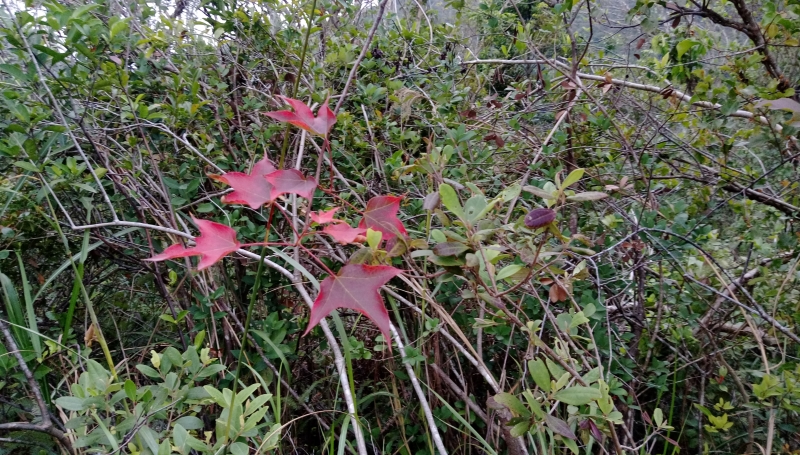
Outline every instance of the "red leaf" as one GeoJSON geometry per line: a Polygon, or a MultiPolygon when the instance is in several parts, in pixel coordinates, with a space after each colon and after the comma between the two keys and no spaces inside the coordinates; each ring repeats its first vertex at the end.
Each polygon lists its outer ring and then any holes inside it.
{"type": "Polygon", "coordinates": [[[282,122],[287,122],[314,134],[322,136],[326,136],[332,127],[336,122],[336,117],[332,110],[328,107],[328,98],[323,104],[318,111],[317,117],[314,116],[310,108],[305,104],[302,101],[278,95],[275,95],[294,108],[294,112],[286,110],[264,113],[268,116],[282,122]]]}
{"type": "Polygon", "coordinates": [[[345,221],[335,219],[333,218],[335,213],[339,210],[340,207],[336,207],[328,211],[312,212],[310,214],[310,219],[314,222],[321,224],[325,224],[333,222],[338,223],[342,223],[345,221]]]}
{"type": "Polygon", "coordinates": [[[311,177],[306,178],[300,171],[292,169],[290,170],[279,170],[266,175],[266,179],[272,187],[271,198],[273,200],[277,199],[280,195],[289,193],[299,195],[307,199],[311,198],[317,186],[315,179],[311,177]]]}
{"type": "Polygon", "coordinates": [[[368,203],[362,219],[359,224],[359,228],[370,229],[381,232],[385,241],[400,236],[405,237],[407,232],[401,221],[397,218],[401,197],[389,196],[379,196],[371,199],[368,203]]]}
{"type": "Polygon", "coordinates": [[[676,447],[680,447],[679,443],[676,441],[668,437],[662,435],[662,436],[666,441],[670,443],[676,447]]]}
{"type": "Polygon", "coordinates": [[[382,265],[378,266],[348,264],[343,267],[337,275],[325,278],[320,285],[320,291],[312,307],[309,323],[304,336],[325,317],[337,308],[346,308],[355,310],[360,312],[372,320],[382,333],[386,341],[390,346],[390,321],[388,313],[379,292],[381,286],[402,272],[396,268],[382,265]]]}
{"type": "Polygon", "coordinates": [[[159,261],[190,256],[202,256],[198,265],[198,270],[202,270],[212,265],[228,254],[239,249],[241,245],[236,238],[236,231],[226,225],[206,220],[193,219],[201,234],[195,238],[196,247],[185,248],[180,244],[171,245],[161,253],[144,260],[149,261],[159,261]]]}
{"type": "Polygon", "coordinates": [[[246,174],[238,172],[229,172],[222,175],[209,174],[209,177],[213,179],[229,185],[234,189],[234,191],[222,197],[222,202],[229,204],[245,204],[256,210],[266,203],[274,200],[271,196],[273,190],[272,186],[264,177],[264,175],[274,172],[275,168],[266,157],[254,165],[250,174],[246,174]]]}
{"type": "Polygon", "coordinates": [[[325,227],[322,232],[328,234],[338,242],[342,244],[347,244],[356,243],[357,238],[365,233],[367,229],[361,228],[353,228],[344,222],[340,223],[332,224],[325,227]]]}
{"type": "Polygon", "coordinates": [[[553,222],[556,217],[556,212],[550,209],[544,208],[537,208],[530,211],[526,216],[524,220],[525,226],[536,229],[547,225],[553,222]]]}
{"type": "Polygon", "coordinates": [[[569,426],[566,422],[556,417],[546,414],[544,415],[544,420],[547,425],[553,432],[562,436],[573,440],[577,440],[577,438],[569,426]]]}
{"type": "Polygon", "coordinates": [[[477,114],[475,110],[473,109],[469,109],[459,113],[461,116],[470,119],[476,118],[477,114]]]}
{"type": "Polygon", "coordinates": [[[589,421],[588,419],[590,431],[593,437],[598,441],[602,442],[603,438],[603,434],[597,426],[595,422],[590,419],[589,421]]]}

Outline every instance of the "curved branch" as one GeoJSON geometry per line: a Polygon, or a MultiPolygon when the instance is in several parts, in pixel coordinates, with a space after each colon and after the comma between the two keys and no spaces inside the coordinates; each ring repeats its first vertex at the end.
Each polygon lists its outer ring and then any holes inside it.
{"type": "MultiPolygon", "coordinates": [[[[643,91],[659,94],[666,98],[674,98],[677,100],[688,103],[694,106],[707,109],[719,110],[722,106],[719,104],[706,101],[693,101],[691,96],[681,91],[674,89],[670,86],[662,87],[632,82],[626,80],[616,79],[607,80],[605,76],[579,72],[575,75],[581,79],[590,80],[643,91]]],[[[484,60],[471,60],[462,62],[463,65],[478,64],[521,64],[525,65],[542,64],[549,64],[553,62],[542,60],[515,60],[493,59],[486,59],[484,60]]],[[[776,131],[780,133],[783,129],[781,125],[772,125],[767,118],[745,110],[737,110],[727,115],[730,117],[734,117],[754,120],[766,126],[773,126],[776,131]]],[[[570,69],[569,65],[556,61],[555,64],[563,69],[568,70],[570,69]]]]}

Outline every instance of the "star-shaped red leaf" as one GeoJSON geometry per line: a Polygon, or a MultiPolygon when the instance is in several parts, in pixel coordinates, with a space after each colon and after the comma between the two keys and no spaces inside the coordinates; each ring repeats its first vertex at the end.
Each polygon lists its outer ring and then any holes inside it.
{"type": "Polygon", "coordinates": [[[337,308],[346,308],[359,311],[373,321],[383,334],[385,340],[390,344],[390,319],[382,298],[379,291],[381,287],[394,277],[402,273],[399,269],[389,266],[356,265],[348,264],[343,267],[337,275],[325,278],[320,285],[320,291],[312,307],[308,326],[304,334],[305,335],[325,317],[337,308]]]}
{"type": "Polygon", "coordinates": [[[288,170],[279,170],[266,175],[266,181],[272,186],[271,199],[276,200],[280,195],[289,193],[299,195],[307,199],[311,198],[317,186],[315,179],[311,177],[304,177],[302,173],[297,170],[292,169],[288,170]]]}
{"type": "Polygon", "coordinates": [[[145,260],[150,261],[159,261],[190,256],[202,256],[198,265],[198,270],[202,270],[212,265],[228,254],[239,249],[241,245],[236,238],[236,231],[226,225],[206,220],[193,219],[201,234],[194,239],[196,246],[187,249],[180,244],[174,244],[167,248],[163,252],[145,260]]]}
{"type": "Polygon", "coordinates": [[[322,232],[328,234],[341,244],[347,244],[356,243],[357,239],[365,234],[366,229],[362,228],[353,228],[347,224],[342,222],[342,223],[331,224],[325,227],[322,232]]]}
{"type": "Polygon", "coordinates": [[[400,205],[401,197],[389,196],[378,196],[371,199],[368,203],[359,227],[365,229],[369,228],[382,233],[384,240],[390,240],[396,237],[405,237],[407,232],[401,221],[397,217],[400,205]]]}
{"type": "Polygon", "coordinates": [[[319,224],[336,223],[342,223],[345,221],[335,219],[333,218],[335,214],[341,207],[335,207],[327,211],[313,212],[310,213],[310,220],[319,224]]]}
{"type": "Polygon", "coordinates": [[[222,197],[222,202],[229,204],[242,204],[247,205],[256,210],[265,204],[273,200],[272,196],[273,188],[264,176],[271,173],[275,172],[275,168],[266,157],[254,165],[250,174],[246,174],[238,172],[229,172],[222,175],[212,174],[208,176],[213,179],[229,185],[234,188],[233,192],[227,194],[222,197]]]}
{"type": "Polygon", "coordinates": [[[302,101],[278,95],[276,96],[281,99],[293,108],[294,112],[286,110],[264,113],[268,116],[282,122],[287,122],[314,134],[325,137],[336,122],[336,117],[332,110],[328,107],[328,98],[319,109],[315,118],[310,108],[305,104],[302,101]]]}

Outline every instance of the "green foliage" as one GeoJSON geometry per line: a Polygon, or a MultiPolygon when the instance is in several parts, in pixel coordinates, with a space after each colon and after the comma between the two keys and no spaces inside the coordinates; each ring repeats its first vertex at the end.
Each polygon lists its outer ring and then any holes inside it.
{"type": "Polygon", "coordinates": [[[227,388],[221,391],[209,384],[202,385],[225,371],[225,367],[209,356],[210,348],[202,348],[199,353],[193,345],[182,354],[174,348],[168,347],[161,353],[151,352],[150,365],[140,364],[135,367],[154,384],[138,386],[129,378],[123,383],[115,381],[107,370],[91,359],[87,360],[87,368],[72,386],[70,395],[58,398],[54,403],[71,416],[65,424],[78,438],[73,447],[116,452],[122,448],[127,452],[139,454],[186,453],[217,453],[226,447],[233,453],[241,452],[239,445],[247,446],[246,441],[257,440],[265,450],[275,447],[280,435],[280,423],[269,425],[269,420],[264,421],[272,395],[268,393],[254,395],[260,384],[254,384],[234,394],[227,388]],[[204,419],[216,422],[215,442],[211,443],[210,436],[202,431],[207,424],[204,419]],[[222,411],[215,411],[215,404],[222,411]]]}

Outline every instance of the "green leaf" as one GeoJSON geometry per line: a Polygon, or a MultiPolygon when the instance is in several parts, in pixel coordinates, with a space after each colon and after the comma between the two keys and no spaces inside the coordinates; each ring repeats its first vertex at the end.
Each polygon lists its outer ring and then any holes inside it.
{"type": "Polygon", "coordinates": [[[242,404],[251,397],[254,391],[262,386],[259,384],[252,384],[238,392],[235,397],[234,404],[242,404]]]}
{"type": "Polygon", "coordinates": [[[522,436],[529,430],[530,426],[530,422],[526,421],[518,423],[510,430],[510,434],[514,437],[518,437],[522,436]]]}
{"type": "Polygon", "coordinates": [[[114,24],[110,26],[110,39],[114,39],[114,36],[126,29],[127,29],[130,18],[129,17],[124,19],[114,22],[114,24]]]}
{"type": "Polygon", "coordinates": [[[264,417],[267,412],[268,412],[269,408],[265,406],[257,410],[247,418],[242,429],[245,433],[246,432],[255,428],[258,424],[264,417]]]}
{"type": "Polygon", "coordinates": [[[522,188],[519,182],[517,182],[507,187],[502,191],[498,194],[497,198],[505,202],[509,202],[515,198],[519,196],[522,188]]]}
{"type": "Polygon", "coordinates": [[[570,330],[571,329],[579,326],[582,324],[589,322],[589,319],[585,317],[585,316],[582,310],[574,315],[569,325],[570,330]]]}
{"type": "Polygon", "coordinates": [[[214,204],[210,203],[202,203],[204,204],[199,204],[195,210],[199,213],[206,213],[213,212],[216,208],[214,204]]]}
{"type": "Polygon", "coordinates": [[[761,400],[765,400],[773,396],[780,396],[783,392],[783,388],[779,386],[779,382],[778,378],[770,374],[766,374],[762,379],[761,383],[752,385],[753,391],[757,398],[761,400]]]}
{"type": "Polygon", "coordinates": [[[541,198],[546,199],[553,199],[554,197],[551,191],[550,191],[533,186],[524,186],[523,190],[541,198]]]}
{"type": "Polygon", "coordinates": [[[21,161],[15,161],[14,165],[25,170],[32,172],[40,172],[40,171],[37,166],[29,162],[21,161]]]}
{"type": "Polygon", "coordinates": [[[0,71],[7,73],[17,80],[23,82],[28,82],[29,80],[26,74],[22,72],[18,66],[10,64],[0,64],[0,71]]]}
{"type": "Polygon", "coordinates": [[[578,193],[574,195],[565,197],[567,200],[577,202],[594,201],[603,199],[609,196],[608,194],[601,192],[597,192],[592,191],[586,192],[578,193]]]}
{"type": "Polygon", "coordinates": [[[528,367],[530,374],[536,385],[546,393],[550,393],[551,385],[550,373],[545,364],[541,359],[537,359],[528,361],[528,367]]]}
{"type": "Polygon", "coordinates": [[[176,423],[173,430],[173,441],[175,446],[182,450],[185,447],[187,438],[189,437],[187,430],[179,424],[176,423]]]}
{"type": "Polygon", "coordinates": [[[739,102],[735,97],[727,100],[722,103],[720,107],[720,113],[723,115],[730,115],[737,111],[739,107],[739,102]]]}
{"type": "Polygon", "coordinates": [[[149,366],[141,364],[139,364],[135,366],[139,371],[149,377],[154,378],[160,378],[160,374],[156,370],[149,366]]]}
{"type": "Polygon", "coordinates": [[[81,183],[79,183],[75,182],[77,183],[72,183],[72,186],[83,190],[92,193],[96,193],[97,191],[95,188],[87,184],[81,183]]]}
{"type": "Polygon", "coordinates": [[[124,390],[127,397],[132,401],[136,401],[136,395],[137,389],[135,384],[130,379],[126,379],[125,383],[124,384],[124,390]]]}
{"type": "Polygon", "coordinates": [[[577,455],[580,453],[579,448],[576,441],[572,439],[564,439],[564,444],[571,450],[573,454],[577,455]]]}
{"type": "Polygon", "coordinates": [[[266,437],[262,443],[262,448],[265,452],[276,448],[281,434],[281,424],[277,423],[271,426],[269,431],[267,432],[266,437]]]}
{"type": "Polygon", "coordinates": [[[542,419],[545,413],[540,403],[536,399],[530,389],[527,389],[521,392],[527,403],[529,408],[537,419],[542,419]]]}
{"type": "Polygon", "coordinates": [[[195,416],[184,416],[177,419],[175,423],[177,425],[179,425],[187,430],[198,430],[204,427],[202,420],[195,416]]]}
{"type": "Polygon", "coordinates": [[[249,455],[249,450],[247,444],[240,442],[235,442],[229,446],[230,452],[234,455],[249,455]]]}
{"type": "Polygon", "coordinates": [[[479,220],[481,215],[484,211],[487,206],[487,202],[485,196],[479,194],[471,197],[467,200],[464,206],[464,213],[468,222],[473,223],[479,220]]]}
{"type": "Polygon", "coordinates": [[[523,403],[514,395],[506,392],[502,392],[494,396],[495,401],[500,404],[506,407],[513,412],[518,415],[524,416],[526,417],[530,415],[530,413],[523,403]]]}
{"type": "Polygon", "coordinates": [[[147,448],[150,449],[151,453],[156,454],[158,453],[159,446],[157,440],[157,435],[152,429],[147,426],[142,426],[139,430],[137,434],[147,448]]]}
{"type": "Polygon", "coordinates": [[[601,378],[601,371],[600,367],[596,367],[591,370],[585,374],[583,375],[583,379],[587,384],[591,384],[597,381],[601,378]]]}
{"type": "Polygon", "coordinates": [[[225,365],[217,364],[212,364],[203,369],[198,375],[197,377],[201,379],[214,375],[226,369],[225,365]]]}
{"type": "Polygon", "coordinates": [[[367,243],[373,250],[378,248],[382,239],[382,232],[374,230],[368,228],[366,233],[367,243]]]}
{"type": "Polygon", "coordinates": [[[687,39],[682,41],[676,45],[677,57],[679,59],[694,46],[700,44],[697,40],[687,39]]]}
{"type": "Polygon", "coordinates": [[[555,399],[564,403],[575,406],[584,405],[601,398],[601,394],[599,390],[594,388],[582,386],[572,386],[559,391],[554,396],[555,399]]]}
{"type": "Polygon", "coordinates": [[[71,411],[83,411],[85,406],[85,399],[76,397],[68,396],[58,398],[55,402],[57,405],[66,410],[71,411]]]}
{"type": "Polygon", "coordinates": [[[566,188],[579,181],[583,177],[584,173],[584,169],[580,168],[572,171],[566,178],[560,187],[562,190],[566,188]]]}
{"type": "Polygon", "coordinates": [[[498,272],[496,276],[496,280],[503,280],[508,278],[514,275],[524,268],[523,266],[518,264],[512,264],[505,267],[498,272]]]}
{"type": "Polygon", "coordinates": [[[457,256],[471,249],[468,246],[462,243],[456,242],[443,242],[445,243],[440,243],[434,246],[433,253],[439,256],[457,256]]]}
{"type": "Polygon", "coordinates": [[[452,213],[459,218],[466,221],[466,218],[464,212],[455,190],[448,184],[444,183],[439,186],[439,192],[442,204],[452,213]]]}
{"type": "Polygon", "coordinates": [[[661,427],[663,423],[663,413],[661,409],[660,408],[656,408],[653,413],[653,420],[656,425],[657,428],[661,427]]]}
{"type": "Polygon", "coordinates": [[[566,372],[560,365],[553,361],[549,358],[545,359],[548,370],[554,379],[558,379],[562,377],[566,372]]]}
{"type": "Polygon", "coordinates": [[[264,340],[270,347],[275,353],[281,361],[284,368],[287,373],[289,379],[291,379],[291,369],[290,364],[285,356],[283,351],[267,333],[260,330],[253,330],[253,332],[264,340]]]}

